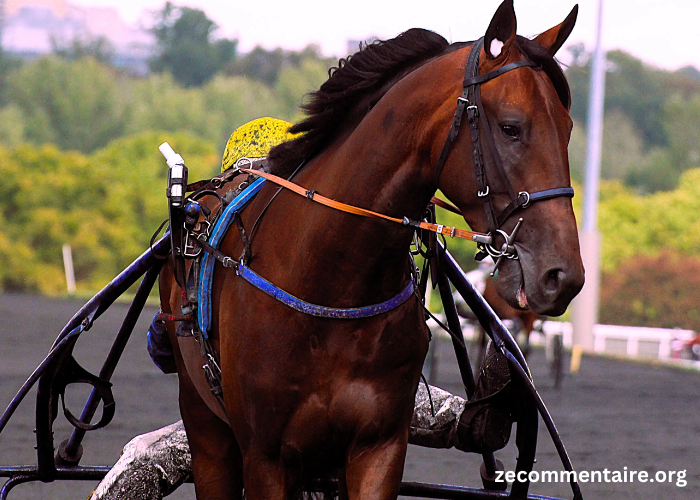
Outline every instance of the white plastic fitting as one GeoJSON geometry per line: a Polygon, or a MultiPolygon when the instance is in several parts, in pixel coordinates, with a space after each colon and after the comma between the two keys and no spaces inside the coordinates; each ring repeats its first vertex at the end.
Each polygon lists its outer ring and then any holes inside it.
{"type": "Polygon", "coordinates": [[[184,160],[181,155],[177,154],[168,143],[169,142],[165,142],[159,146],[160,153],[162,153],[166,160],[167,165],[171,168],[176,165],[184,165],[184,160]]]}

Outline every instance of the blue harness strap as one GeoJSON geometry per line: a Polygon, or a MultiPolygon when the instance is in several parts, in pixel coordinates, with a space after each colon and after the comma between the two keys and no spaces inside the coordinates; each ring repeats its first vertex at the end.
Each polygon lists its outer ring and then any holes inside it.
{"type": "MultiPolygon", "coordinates": [[[[258,275],[242,263],[237,263],[237,274],[257,288],[295,310],[312,316],[339,319],[359,319],[378,315],[389,311],[401,305],[411,297],[416,289],[416,282],[412,279],[401,293],[390,299],[379,304],[355,308],[336,308],[317,305],[309,303],[282,290],[258,275]]],[[[200,274],[200,282],[198,290],[198,320],[200,330],[206,339],[211,326],[212,311],[211,294],[216,258],[211,253],[205,252],[202,262],[200,274]]],[[[219,219],[215,224],[208,242],[211,247],[217,249],[227,232],[234,219],[235,213],[243,209],[255,196],[264,184],[265,179],[259,178],[243,191],[228,205],[219,219]]]]}
{"type": "Polygon", "coordinates": [[[356,319],[365,318],[381,314],[389,311],[404,303],[415,292],[416,284],[412,279],[400,294],[382,303],[358,308],[335,308],[311,304],[284,291],[272,284],[241,263],[239,263],[238,274],[255,287],[295,310],[312,316],[337,319],[356,319]]]}
{"type": "MultiPolygon", "coordinates": [[[[265,179],[259,178],[238,195],[226,208],[214,227],[209,240],[209,244],[213,247],[218,249],[222,239],[226,234],[230,226],[234,219],[234,214],[245,207],[257,194],[265,183],[265,179]]],[[[213,280],[214,269],[216,261],[215,257],[209,253],[205,253],[202,261],[200,275],[200,282],[198,290],[198,300],[199,304],[198,313],[198,318],[200,330],[206,338],[207,337],[211,322],[211,291],[213,280]]]]}

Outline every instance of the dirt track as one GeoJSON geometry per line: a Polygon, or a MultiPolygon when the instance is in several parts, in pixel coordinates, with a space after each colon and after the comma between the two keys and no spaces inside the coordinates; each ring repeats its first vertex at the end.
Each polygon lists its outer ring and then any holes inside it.
{"type": "MultiPolygon", "coordinates": [[[[678,487],[674,482],[593,483],[581,484],[585,499],[700,499],[700,373],[630,362],[585,357],[579,377],[567,377],[560,392],[552,389],[541,352],[534,351],[531,362],[534,377],[560,431],[576,469],[580,471],[609,470],[648,471],[652,479],[657,471],[686,471],[687,487],[678,487]]],[[[145,331],[155,310],[146,309],[113,379],[118,410],[115,420],[108,428],[88,435],[82,464],[109,465],[117,459],[122,446],[135,435],[173,422],[178,419],[176,377],[161,374],[151,362],[145,348],[145,331]]],[[[49,300],[35,297],[0,295],[0,406],[4,409],[26,378],[43,357],[61,328],[81,306],[82,302],[49,300]]],[[[410,446],[404,479],[478,486],[478,459],[453,450],[433,450],[410,446]]],[[[33,435],[34,393],[30,393],[0,438],[0,465],[34,464],[33,435]]],[[[79,340],[76,357],[89,370],[97,372],[128,306],[116,304],[79,340]]],[[[85,499],[95,485],[88,482],[19,485],[10,495],[11,500],[47,499],[64,500],[85,499]]],[[[439,343],[439,386],[460,393],[457,369],[448,343],[439,343]]],[[[536,470],[561,470],[560,463],[542,425],[536,470]]],[[[572,498],[566,484],[534,484],[531,492],[572,498]]],[[[497,454],[509,470],[513,468],[516,454],[512,444],[497,454]]],[[[57,444],[69,436],[69,427],[60,416],[55,427],[57,444]]],[[[184,485],[169,499],[194,499],[192,485],[184,485]]],[[[86,393],[74,396],[77,413],[86,393]]]]}

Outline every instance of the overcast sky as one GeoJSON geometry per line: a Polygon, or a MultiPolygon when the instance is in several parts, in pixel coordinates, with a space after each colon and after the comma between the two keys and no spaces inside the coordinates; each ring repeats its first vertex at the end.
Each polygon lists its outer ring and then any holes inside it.
{"type": "MultiPolygon", "coordinates": [[[[372,36],[386,39],[415,26],[436,31],[451,41],[473,40],[483,35],[501,0],[251,0],[175,0],[173,4],[203,9],[220,27],[219,35],[239,39],[241,50],[248,51],[256,45],[272,48],[300,49],[311,43],[319,44],[326,55],[344,56],[348,39],[365,39],[372,36]]],[[[604,0],[603,44],[606,49],[621,48],[654,65],[670,69],[692,64],[700,69],[700,51],[695,48],[700,22],[700,0],[604,0]]],[[[515,0],[519,34],[527,36],[534,35],[561,22],[576,3],[568,0],[515,0]]],[[[68,0],[74,4],[96,6],[111,6],[118,9],[127,22],[147,23],[149,18],[145,10],[159,10],[165,2],[161,0],[68,0]]],[[[593,49],[598,0],[580,0],[578,21],[568,43],[584,42],[589,49],[593,49]]]]}

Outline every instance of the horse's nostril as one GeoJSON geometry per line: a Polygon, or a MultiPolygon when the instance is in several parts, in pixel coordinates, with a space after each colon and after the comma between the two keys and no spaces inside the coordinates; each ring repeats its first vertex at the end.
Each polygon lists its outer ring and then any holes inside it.
{"type": "Polygon", "coordinates": [[[566,275],[563,270],[559,269],[552,269],[546,273],[545,278],[545,290],[547,293],[554,294],[558,292],[560,288],[562,282],[566,279],[566,275]]]}

